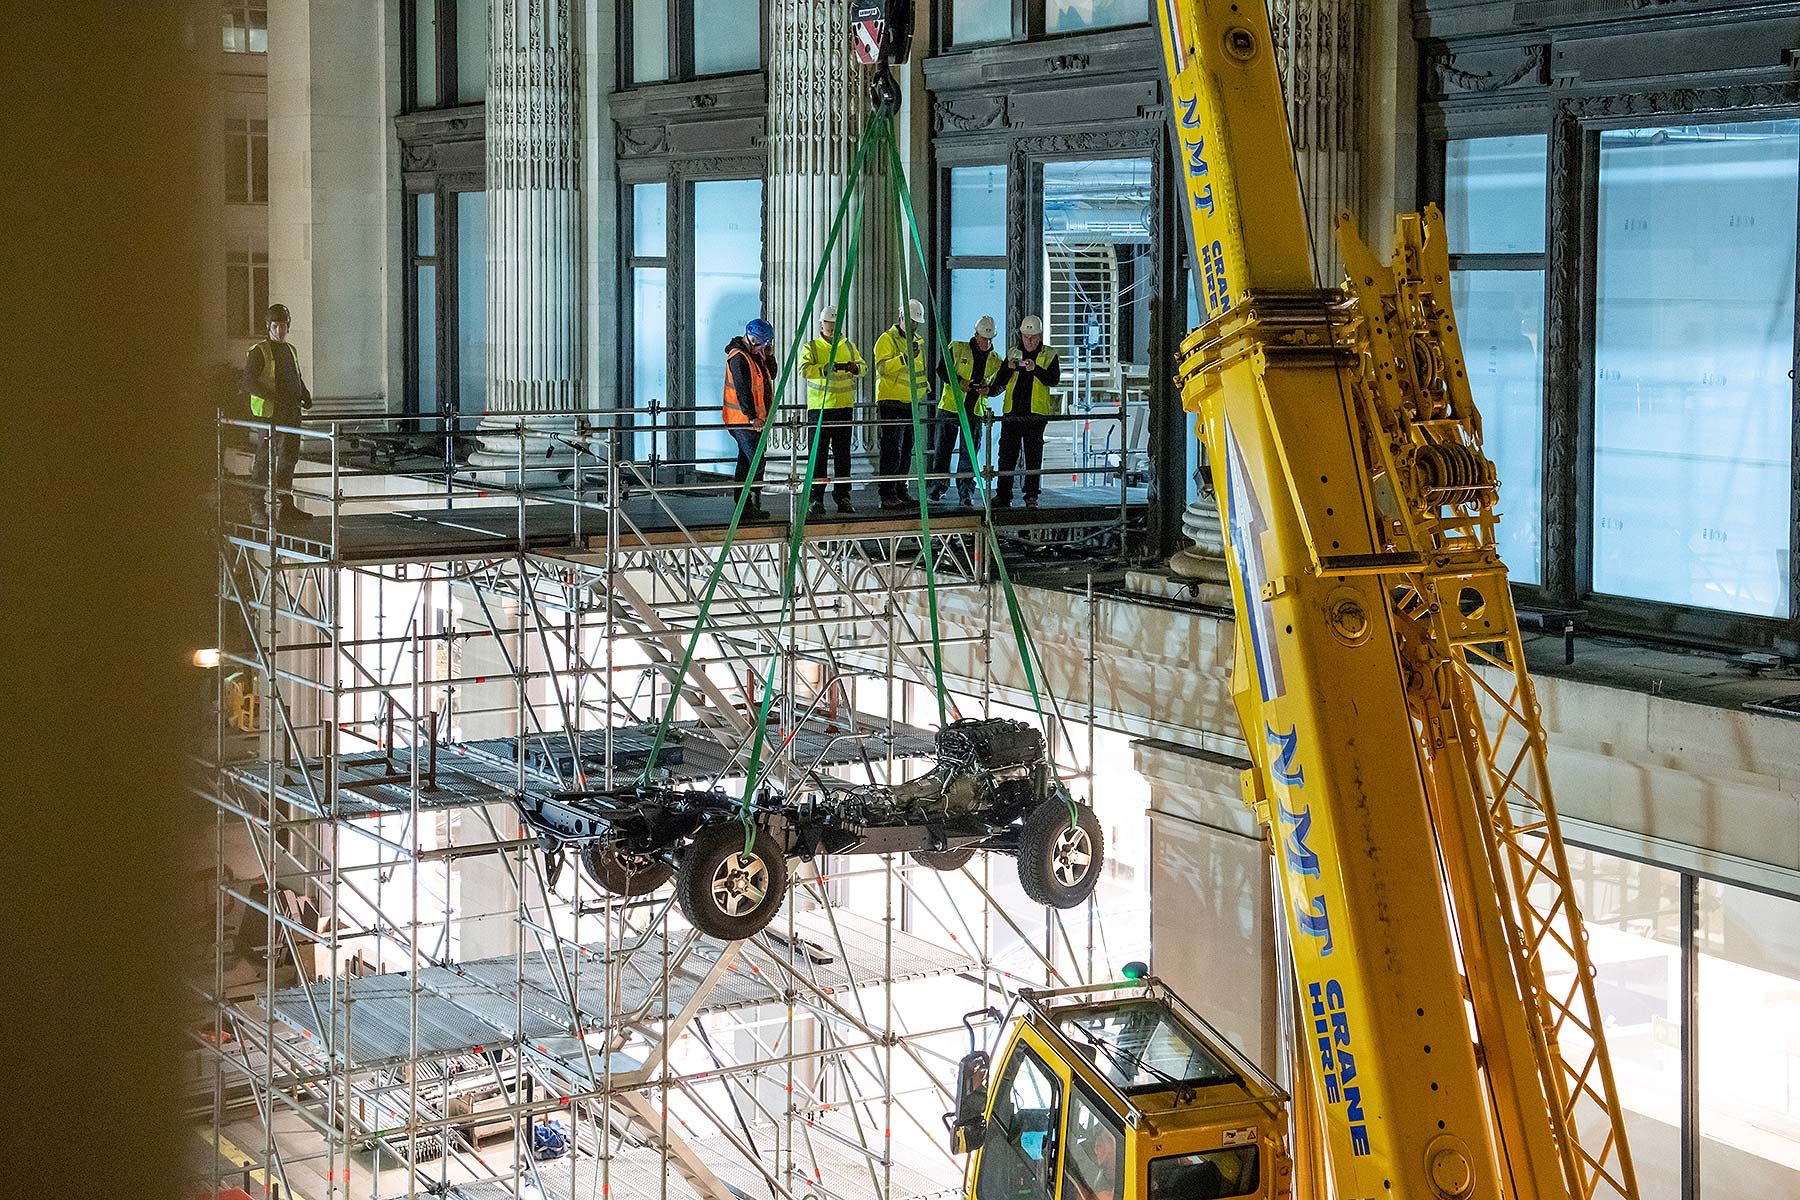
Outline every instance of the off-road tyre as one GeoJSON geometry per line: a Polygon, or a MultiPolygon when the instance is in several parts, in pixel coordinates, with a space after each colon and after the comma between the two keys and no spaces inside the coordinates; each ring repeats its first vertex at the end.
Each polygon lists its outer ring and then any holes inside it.
{"type": "Polygon", "coordinates": [[[733,820],[703,827],[683,855],[676,876],[676,896],[684,917],[700,932],[720,940],[735,941],[752,936],[769,925],[786,896],[787,864],[774,838],[758,827],[752,837],[749,861],[744,861],[744,826],[733,820]],[[733,894],[734,885],[751,890],[733,894]]]}
{"type": "Polygon", "coordinates": [[[675,875],[674,867],[664,861],[623,851],[601,842],[590,842],[581,847],[580,860],[586,874],[600,888],[613,895],[623,897],[637,897],[653,893],[675,875]]]}
{"type": "Polygon", "coordinates": [[[1022,828],[1017,859],[1018,876],[1023,891],[1032,901],[1060,909],[1074,908],[1090,898],[1099,881],[1104,862],[1103,832],[1092,809],[1082,802],[1075,805],[1076,821],[1071,825],[1069,800],[1054,794],[1028,813],[1022,828]]]}
{"type": "Polygon", "coordinates": [[[909,856],[913,862],[940,872],[951,872],[959,870],[970,861],[977,851],[973,846],[936,851],[918,851],[910,852],[909,856]]]}

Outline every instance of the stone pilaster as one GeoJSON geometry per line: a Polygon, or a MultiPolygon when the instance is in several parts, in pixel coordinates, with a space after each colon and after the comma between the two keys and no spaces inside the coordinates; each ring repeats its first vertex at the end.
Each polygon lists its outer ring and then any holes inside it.
{"type": "MultiPolygon", "coordinates": [[[[775,325],[778,351],[784,353],[805,310],[806,299],[867,119],[869,71],[854,60],[845,0],[772,0],[769,8],[770,42],[767,181],[765,199],[765,299],[767,316],[775,325]]],[[[851,282],[849,320],[842,328],[869,358],[877,335],[896,319],[900,262],[892,243],[893,211],[885,162],[865,170],[863,192],[866,205],[856,278],[851,282]]],[[[836,302],[851,229],[848,219],[814,307],[814,325],[817,311],[836,302]]],[[[873,403],[868,374],[864,376],[862,402],[873,403]]],[[[790,403],[804,401],[797,388],[786,397],[790,403]]]]}
{"type": "MultiPolygon", "coordinates": [[[[486,419],[472,466],[490,470],[517,469],[521,460],[518,437],[504,432],[509,413],[572,412],[583,407],[585,366],[582,278],[584,260],[582,80],[582,10],[575,0],[490,0],[490,70],[486,106],[487,256],[486,419]]],[[[528,468],[567,458],[548,437],[527,436],[524,455],[528,468]]],[[[539,416],[530,422],[541,430],[551,423],[539,416]]]]}
{"type": "MultiPolygon", "coordinates": [[[[1319,283],[1330,288],[1339,284],[1342,268],[1333,230],[1334,215],[1343,210],[1360,213],[1363,206],[1363,167],[1359,133],[1365,85],[1359,14],[1363,0],[1270,0],[1270,15],[1276,55],[1286,94],[1290,133],[1306,206],[1319,283]]],[[[1196,545],[1177,553],[1169,565],[1177,574],[1211,583],[1225,580],[1217,502],[1203,492],[1184,513],[1183,531],[1196,545]]]]}

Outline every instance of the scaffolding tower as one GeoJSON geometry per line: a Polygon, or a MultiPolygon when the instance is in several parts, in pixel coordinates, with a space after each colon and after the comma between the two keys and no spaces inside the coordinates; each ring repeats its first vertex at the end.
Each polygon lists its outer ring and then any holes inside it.
{"type": "MultiPolygon", "coordinates": [[[[227,444],[252,423],[221,421],[217,732],[204,782],[215,844],[205,879],[215,928],[211,962],[197,965],[195,1046],[187,1089],[199,1193],[387,1198],[405,1196],[908,1198],[957,1192],[961,1173],[937,1127],[963,1046],[958,1017],[1016,983],[1085,983],[1097,972],[1093,910],[1063,914],[1010,900],[982,854],[953,875],[896,856],[823,858],[800,866],[784,911],[762,935],[725,944],[690,929],[667,892],[621,900],[544,853],[518,814],[522,798],[565,788],[614,785],[641,772],[672,692],[680,715],[658,763],[672,779],[740,787],[762,666],[774,658],[779,689],[767,777],[781,786],[822,772],[896,781],[932,749],[935,719],[925,587],[983,589],[990,543],[980,515],[932,519],[930,535],[890,513],[813,527],[799,546],[791,605],[783,589],[787,527],[736,528],[715,476],[626,459],[614,414],[509,415],[517,468],[479,475],[460,465],[456,424],[391,417],[309,425],[299,486],[308,520],[255,528],[235,518],[244,491],[227,444]],[[717,594],[696,637],[708,578],[717,572],[717,594]]],[[[1053,723],[1059,763],[1081,763],[1083,738],[1064,712],[1053,723]]],[[[937,640],[970,645],[991,665],[992,589],[988,629],[937,640]]],[[[984,706],[993,695],[991,666],[971,700],[984,706]]]]}

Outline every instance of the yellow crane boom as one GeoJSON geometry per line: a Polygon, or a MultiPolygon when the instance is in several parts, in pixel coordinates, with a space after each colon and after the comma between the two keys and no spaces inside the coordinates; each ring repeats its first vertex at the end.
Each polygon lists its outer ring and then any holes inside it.
{"type": "Polygon", "coordinates": [[[1233,691],[1254,765],[1245,775],[1246,798],[1269,830],[1297,990],[1295,1159],[1300,1186],[1328,1196],[1579,1199],[1637,1194],[1582,927],[1547,778],[1545,743],[1495,535],[1498,490],[1470,393],[1451,304],[1442,217],[1433,209],[1399,219],[1393,262],[1380,264],[1344,216],[1337,223],[1348,289],[1318,288],[1264,0],[1162,0],[1158,9],[1205,323],[1182,344],[1183,406],[1198,414],[1220,505],[1238,622],[1233,691]]]}

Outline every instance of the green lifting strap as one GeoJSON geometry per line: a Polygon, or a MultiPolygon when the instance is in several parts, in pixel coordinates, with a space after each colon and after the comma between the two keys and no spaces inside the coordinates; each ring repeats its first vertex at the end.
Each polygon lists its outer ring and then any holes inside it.
{"type": "MultiPolygon", "coordinates": [[[[991,500],[986,479],[977,471],[976,480],[988,519],[985,523],[987,540],[992,560],[996,566],[1020,658],[1035,711],[1041,719],[1045,713],[1032,641],[1021,612],[1015,588],[991,520],[991,500]]],[[[922,241],[908,193],[904,185],[904,171],[896,142],[890,137],[886,141],[896,198],[920,266],[929,273],[922,241]]],[[[955,402],[959,429],[970,463],[976,460],[974,440],[966,409],[965,395],[955,372],[946,372],[955,402]]],[[[938,315],[935,297],[926,289],[932,324],[937,334],[940,355],[949,360],[949,343],[938,315]]],[[[1055,763],[1055,739],[1047,733],[1046,746],[1053,770],[1055,763]]],[[[934,584],[930,590],[935,602],[934,584]]]]}
{"type": "MultiPolygon", "coordinates": [[[[673,722],[684,680],[689,673],[750,494],[751,486],[765,457],[774,420],[766,420],[753,454],[748,471],[702,594],[695,621],[679,667],[672,680],[669,699],[660,718],[639,781],[641,785],[650,782],[673,722]]],[[[808,293],[803,313],[776,381],[770,415],[778,409],[810,323],[813,309],[829,266],[830,255],[839,238],[864,166],[876,142],[873,121],[861,140],[808,293]]],[[[809,454],[808,487],[812,481],[812,458],[809,454]]]]}
{"type": "MultiPolygon", "coordinates": [[[[755,788],[760,781],[762,759],[780,655],[772,651],[765,675],[740,804],[740,814],[745,830],[745,856],[751,853],[754,831],[750,816],[755,788]]],[[[853,279],[859,252],[864,202],[859,198],[840,283],[837,309],[839,316],[826,362],[833,365],[848,322],[850,284],[853,279]]],[[[792,606],[801,547],[804,537],[808,509],[802,506],[791,525],[782,583],[781,619],[785,620],[792,606]]],[[[805,477],[805,494],[809,495],[815,481],[825,409],[822,404],[814,421],[805,477]]],[[[863,133],[865,143],[877,139],[888,126],[888,118],[877,114],[863,133]]]]}

